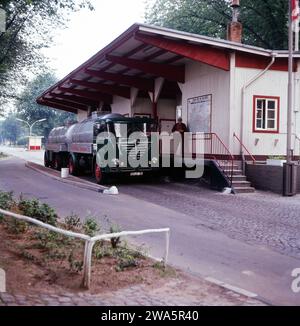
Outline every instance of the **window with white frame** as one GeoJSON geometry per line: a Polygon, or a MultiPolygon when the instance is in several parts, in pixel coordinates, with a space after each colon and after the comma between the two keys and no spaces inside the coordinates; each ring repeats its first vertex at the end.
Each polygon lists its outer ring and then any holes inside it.
{"type": "Polygon", "coordinates": [[[254,99],[254,132],[272,132],[276,133],[279,132],[279,98],[275,97],[259,97],[255,96],[254,99]]]}

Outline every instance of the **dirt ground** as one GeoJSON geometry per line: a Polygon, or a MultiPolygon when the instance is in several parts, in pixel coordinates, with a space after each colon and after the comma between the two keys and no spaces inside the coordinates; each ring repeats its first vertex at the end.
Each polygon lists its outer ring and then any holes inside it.
{"type": "MultiPolygon", "coordinates": [[[[70,270],[67,259],[61,259],[57,258],[45,259],[46,252],[36,247],[31,239],[31,234],[22,234],[18,235],[12,234],[8,231],[4,224],[0,224],[0,267],[6,271],[7,285],[8,293],[29,294],[53,292],[58,293],[70,292],[77,293],[85,290],[81,289],[82,276],[82,272],[75,272],[70,270]]],[[[175,279],[178,277],[176,271],[171,269],[164,271],[160,265],[149,259],[139,258],[137,267],[129,267],[121,271],[117,271],[117,262],[115,258],[109,257],[98,259],[93,258],[92,271],[92,279],[90,293],[95,294],[118,290],[133,285],[140,285],[140,284],[157,286],[171,279],[175,279]]],[[[75,255],[81,255],[78,251],[75,255]]]]}

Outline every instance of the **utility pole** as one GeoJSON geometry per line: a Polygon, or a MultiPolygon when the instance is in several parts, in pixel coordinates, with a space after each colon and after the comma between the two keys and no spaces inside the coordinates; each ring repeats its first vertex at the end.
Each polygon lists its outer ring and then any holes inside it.
{"type": "Polygon", "coordinates": [[[294,196],[297,191],[297,166],[293,162],[292,137],[292,126],[293,104],[293,67],[294,59],[293,61],[294,51],[294,28],[299,22],[299,0],[289,0],[289,30],[288,34],[289,40],[288,45],[289,43],[288,74],[288,91],[287,114],[287,149],[286,153],[287,157],[287,162],[283,168],[283,196],[294,196]]]}
{"type": "Polygon", "coordinates": [[[287,164],[291,164],[292,162],[292,123],[293,101],[293,53],[294,49],[293,34],[293,21],[292,16],[293,8],[292,4],[293,0],[289,2],[289,54],[288,65],[289,69],[288,76],[288,103],[287,112],[288,110],[287,119],[287,164]]]}

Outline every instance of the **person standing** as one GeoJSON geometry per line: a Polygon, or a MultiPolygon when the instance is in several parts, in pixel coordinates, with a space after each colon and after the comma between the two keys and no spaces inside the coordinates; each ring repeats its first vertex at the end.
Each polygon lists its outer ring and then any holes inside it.
{"type": "Polygon", "coordinates": [[[182,136],[183,137],[185,132],[189,131],[188,130],[187,126],[184,124],[182,118],[180,118],[182,117],[178,118],[177,122],[174,126],[172,130],[172,133],[177,132],[179,132],[182,136]]]}
{"type": "Polygon", "coordinates": [[[172,134],[173,133],[179,132],[181,136],[181,144],[179,144],[178,145],[176,152],[178,152],[179,146],[181,145],[181,154],[183,158],[184,156],[184,135],[187,131],[188,133],[188,129],[186,125],[187,124],[184,124],[182,119],[183,118],[179,117],[176,124],[174,126],[172,130],[172,134]]]}

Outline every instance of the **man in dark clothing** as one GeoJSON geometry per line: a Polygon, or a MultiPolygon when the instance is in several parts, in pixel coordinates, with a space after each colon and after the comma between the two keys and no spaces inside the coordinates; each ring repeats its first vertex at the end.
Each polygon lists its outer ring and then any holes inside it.
{"type": "Polygon", "coordinates": [[[184,133],[188,131],[187,127],[183,122],[182,118],[178,118],[178,121],[174,126],[172,130],[172,133],[176,132],[180,132],[183,137],[184,135],[184,133]]]}
{"type": "Polygon", "coordinates": [[[181,144],[177,144],[177,150],[174,151],[177,152],[178,152],[178,150],[181,146],[182,157],[184,157],[184,134],[189,131],[188,130],[187,126],[184,124],[182,118],[180,117],[177,122],[174,126],[172,130],[172,134],[173,133],[179,132],[181,135],[182,141],[181,139],[181,144]]]}

